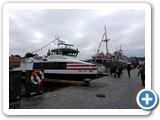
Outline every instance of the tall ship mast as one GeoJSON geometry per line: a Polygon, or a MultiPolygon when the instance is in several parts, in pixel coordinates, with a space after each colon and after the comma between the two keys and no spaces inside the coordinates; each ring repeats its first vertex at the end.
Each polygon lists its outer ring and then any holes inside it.
{"type": "Polygon", "coordinates": [[[102,36],[102,39],[98,47],[97,52],[93,57],[92,55],[92,60],[93,62],[102,64],[109,68],[113,66],[118,66],[125,67],[127,63],[127,55],[126,57],[123,53],[123,51],[120,44],[120,49],[115,51],[112,54],[109,52],[108,43],[110,40],[110,38],[109,40],[107,34],[106,25],[104,28],[104,32],[102,36]],[[105,53],[100,51],[100,49],[102,45],[103,43],[105,46],[105,53]]]}
{"type": "Polygon", "coordinates": [[[108,45],[109,38],[108,40],[107,38],[106,25],[104,29],[105,29],[105,32],[103,36],[104,40],[101,41],[104,41],[106,44],[106,56],[110,55],[109,54],[108,45]]]}

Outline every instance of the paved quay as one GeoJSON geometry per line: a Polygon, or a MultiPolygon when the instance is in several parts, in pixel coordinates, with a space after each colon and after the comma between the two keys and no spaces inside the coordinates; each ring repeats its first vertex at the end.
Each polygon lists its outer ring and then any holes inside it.
{"type": "Polygon", "coordinates": [[[138,71],[137,69],[133,69],[132,71],[131,69],[131,78],[128,78],[126,69],[123,71],[123,75],[119,78],[115,78],[112,76],[104,76],[96,79],[92,81],[91,82],[89,87],[83,86],[84,85],[80,82],[74,82],[77,84],[72,83],[70,86],[58,89],[54,91],[50,91],[46,92],[41,95],[34,96],[30,97],[22,97],[19,103],[19,105],[9,107],[11,108],[20,109],[140,109],[136,102],[136,96],[138,92],[142,89],[144,89],[141,82],[140,77],[137,77],[137,73],[138,71]],[[101,96],[101,94],[104,96],[98,97],[96,96],[100,94],[101,96]]]}

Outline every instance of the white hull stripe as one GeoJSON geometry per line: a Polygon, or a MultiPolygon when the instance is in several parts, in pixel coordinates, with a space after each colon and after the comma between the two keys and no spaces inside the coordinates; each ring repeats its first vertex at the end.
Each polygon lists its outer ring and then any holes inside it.
{"type": "Polygon", "coordinates": [[[91,70],[44,70],[44,73],[55,74],[83,74],[81,75],[86,74],[97,74],[97,70],[89,71],[91,70]]]}
{"type": "Polygon", "coordinates": [[[94,70],[98,70],[93,68],[92,69],[84,68],[67,68],[67,70],[91,70],[89,71],[94,70]]]}
{"type": "Polygon", "coordinates": [[[81,68],[92,69],[96,69],[96,67],[78,67],[80,66],[76,67],[75,66],[73,67],[68,67],[67,65],[67,68],[81,68]]]}
{"type": "Polygon", "coordinates": [[[96,66],[94,65],[90,64],[92,65],[88,64],[68,64],[67,62],[67,66],[96,66]]]}

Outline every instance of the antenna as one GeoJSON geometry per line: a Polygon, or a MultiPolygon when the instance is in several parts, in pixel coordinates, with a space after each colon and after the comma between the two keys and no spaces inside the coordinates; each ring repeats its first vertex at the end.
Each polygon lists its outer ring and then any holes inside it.
{"type": "Polygon", "coordinates": [[[55,36],[55,39],[51,42],[44,46],[39,49],[35,50],[30,53],[33,53],[31,54],[36,53],[45,48],[46,48],[56,41],[56,40],[59,41],[61,39],[59,37],[55,36]]]}

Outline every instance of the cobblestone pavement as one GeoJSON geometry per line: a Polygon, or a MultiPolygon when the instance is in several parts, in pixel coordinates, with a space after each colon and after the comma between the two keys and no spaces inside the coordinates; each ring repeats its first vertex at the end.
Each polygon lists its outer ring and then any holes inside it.
{"type": "Polygon", "coordinates": [[[83,86],[80,82],[75,84],[73,83],[71,86],[59,89],[55,91],[52,91],[44,93],[44,94],[31,97],[22,97],[18,105],[12,106],[9,108],[24,109],[139,109],[139,108],[136,102],[136,96],[139,91],[144,88],[141,83],[140,77],[137,77],[137,73],[138,71],[137,69],[133,69],[132,71],[131,69],[131,78],[128,78],[126,69],[123,71],[123,75],[119,78],[115,78],[112,76],[105,76],[91,81],[90,86],[88,87],[83,86]],[[97,94],[101,94],[104,96],[100,97],[97,97],[97,94]]]}

